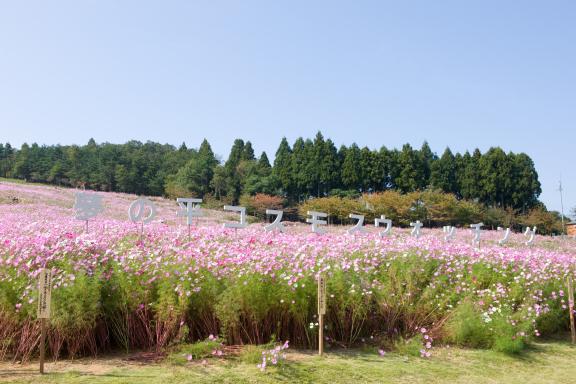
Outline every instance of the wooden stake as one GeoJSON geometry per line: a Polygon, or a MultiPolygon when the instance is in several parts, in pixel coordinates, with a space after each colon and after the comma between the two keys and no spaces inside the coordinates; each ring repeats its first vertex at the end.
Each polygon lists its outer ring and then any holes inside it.
{"type": "Polygon", "coordinates": [[[38,289],[38,308],[37,317],[40,321],[41,332],[40,339],[40,374],[44,374],[45,347],[47,330],[46,329],[46,319],[50,318],[51,297],[52,277],[51,270],[45,268],[40,270],[38,289]]]}
{"type": "Polygon", "coordinates": [[[324,325],[324,315],[320,314],[319,317],[319,356],[323,356],[324,350],[324,331],[323,333],[324,325]]]}
{"type": "Polygon", "coordinates": [[[576,331],[574,315],[574,294],[572,277],[571,275],[567,277],[568,292],[569,304],[570,318],[571,338],[572,344],[576,344],[576,331]]]}
{"type": "Polygon", "coordinates": [[[324,316],[326,312],[326,283],[325,278],[321,275],[319,275],[318,280],[318,305],[319,327],[319,355],[322,356],[324,352],[324,316]]]}
{"type": "Polygon", "coordinates": [[[40,319],[41,323],[41,330],[40,349],[40,374],[44,374],[45,349],[46,329],[46,320],[47,319],[44,318],[40,319]]]}

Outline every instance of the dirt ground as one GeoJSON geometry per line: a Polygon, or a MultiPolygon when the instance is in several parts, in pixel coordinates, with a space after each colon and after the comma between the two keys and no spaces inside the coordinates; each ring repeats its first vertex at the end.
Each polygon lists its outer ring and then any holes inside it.
{"type": "MultiPolygon", "coordinates": [[[[109,356],[111,357],[89,358],[84,358],[72,360],[63,360],[55,362],[49,361],[45,363],[45,372],[59,373],[74,372],[81,372],[87,375],[102,375],[114,370],[123,369],[137,369],[148,363],[121,358],[117,356],[109,356]]],[[[0,382],[9,382],[15,379],[31,379],[39,376],[39,360],[24,363],[0,362],[0,382]]]]}

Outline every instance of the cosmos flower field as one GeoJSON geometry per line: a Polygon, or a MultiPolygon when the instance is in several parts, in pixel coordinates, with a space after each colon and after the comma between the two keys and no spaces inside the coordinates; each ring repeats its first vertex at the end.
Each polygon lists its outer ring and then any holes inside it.
{"type": "Polygon", "coordinates": [[[525,246],[523,234],[514,234],[506,246],[497,245],[502,233],[484,231],[481,250],[471,246],[471,230],[459,229],[455,241],[445,242],[441,229],[424,229],[421,238],[410,237],[407,229],[393,228],[391,236],[379,237],[377,229],[369,226],[367,234],[348,235],[345,227],[330,227],[325,235],[312,234],[308,225],[287,223],[285,233],[266,233],[261,222],[242,230],[224,229],[221,223],[229,218],[211,210],[194,226],[188,239],[188,227],[175,217],[177,202],[157,199],[159,218],[146,226],[141,240],[136,226],[125,217],[132,195],[104,193],[105,213],[89,223],[89,232],[73,215],[73,190],[0,182],[0,359],[28,359],[36,355],[40,329],[36,318],[37,300],[37,276],[41,267],[53,270],[52,313],[48,343],[51,358],[93,355],[117,350],[160,349],[182,342],[207,339],[208,335],[217,335],[228,344],[266,343],[273,339],[288,341],[294,347],[313,348],[317,343],[317,277],[320,272],[327,278],[328,309],[324,325],[327,347],[347,347],[370,343],[380,351],[415,344],[423,357],[433,357],[435,345],[447,343],[512,352],[519,351],[534,338],[552,335],[570,329],[566,277],[574,274],[574,240],[537,236],[533,246],[525,246]]]}

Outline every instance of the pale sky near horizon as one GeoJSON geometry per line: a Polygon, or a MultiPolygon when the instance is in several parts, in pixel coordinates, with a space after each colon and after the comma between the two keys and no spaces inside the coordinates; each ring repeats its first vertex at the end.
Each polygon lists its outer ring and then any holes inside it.
{"type": "Polygon", "coordinates": [[[258,156],[265,149],[271,160],[283,135],[292,143],[299,136],[312,138],[319,129],[338,146],[355,142],[360,146],[398,148],[407,142],[419,148],[425,139],[439,156],[448,145],[454,152],[500,146],[506,151],[525,152],[533,158],[544,190],[540,198],[549,209],[560,210],[558,182],[563,179],[565,212],[576,206],[576,162],[573,155],[576,142],[576,1],[436,1],[298,1],[282,2],[260,1],[0,1],[0,141],[19,147],[23,142],[45,144],[85,144],[91,136],[98,142],[122,143],[132,139],[197,147],[205,136],[217,154],[225,159],[236,136],[252,142],[258,156]]]}

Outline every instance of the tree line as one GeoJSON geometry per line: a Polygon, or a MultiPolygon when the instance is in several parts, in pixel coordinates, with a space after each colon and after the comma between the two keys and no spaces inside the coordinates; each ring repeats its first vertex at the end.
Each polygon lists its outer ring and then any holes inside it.
{"type": "Polygon", "coordinates": [[[538,199],[542,189],[532,159],[524,153],[517,154],[494,147],[483,153],[477,149],[472,152],[454,153],[448,148],[439,156],[433,152],[426,141],[418,150],[406,143],[401,149],[389,149],[384,146],[376,150],[354,144],[337,148],[333,142],[318,132],[313,139],[298,138],[291,146],[285,137],[281,140],[272,164],[264,151],[257,157],[250,141],[235,140],[226,161],[222,161],[216,156],[207,140],[203,140],[198,149],[151,142],[130,141],[124,144],[97,143],[92,139],[85,145],[53,145],[23,144],[20,149],[0,143],[0,177],[23,179],[29,181],[76,187],[81,185],[94,190],[126,192],[145,195],[194,196],[237,204],[241,197],[264,194],[282,197],[288,206],[294,206],[313,197],[356,197],[366,193],[393,191],[404,193],[432,189],[452,194],[459,199],[472,200],[490,207],[510,208],[524,212],[541,204],[538,199]]]}

